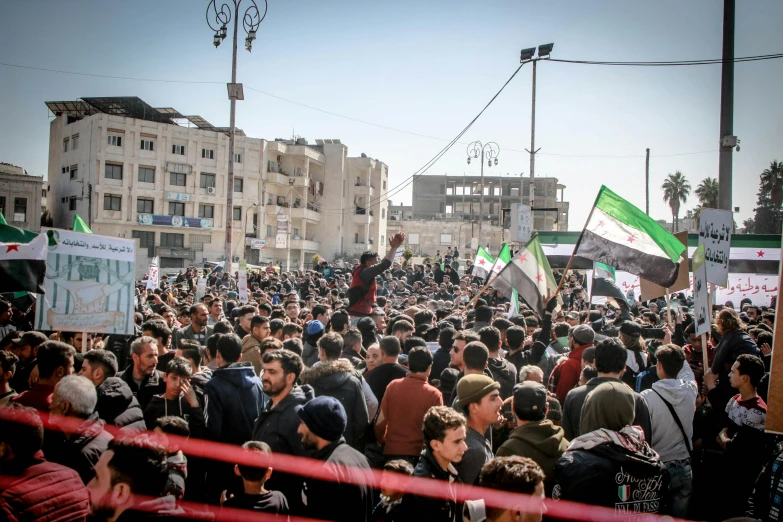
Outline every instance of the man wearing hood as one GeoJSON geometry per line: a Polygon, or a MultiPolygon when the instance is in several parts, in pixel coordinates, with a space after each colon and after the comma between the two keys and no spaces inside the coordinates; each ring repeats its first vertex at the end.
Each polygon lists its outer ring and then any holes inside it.
{"type": "Polygon", "coordinates": [[[97,395],[93,383],[83,376],[69,375],[60,380],[55,387],[52,398],[50,424],[63,432],[65,440],[46,455],[48,459],[76,470],[85,485],[95,476],[95,467],[101,455],[107,448],[113,436],[104,430],[105,422],[94,412],[97,401],[97,395]]]}
{"type": "Polygon", "coordinates": [[[343,347],[343,340],[340,334],[332,332],[325,335],[318,340],[320,364],[306,370],[302,374],[302,383],[311,385],[314,390],[316,396],[328,395],[339,400],[346,412],[348,422],[344,436],[347,443],[354,447],[360,446],[362,436],[369,423],[369,413],[362,385],[349,361],[339,360],[343,347]]]}
{"type": "Polygon", "coordinates": [[[652,514],[658,513],[662,506],[667,489],[667,476],[665,466],[656,452],[646,443],[644,434],[638,426],[631,426],[635,413],[635,401],[634,392],[622,382],[610,381],[598,385],[588,396],[582,411],[581,430],[584,434],[573,440],[566,451],[556,462],[554,474],[556,483],[551,496],[556,501],[565,500],[613,508],[618,516],[652,514]]]}
{"type": "MultiPolygon", "coordinates": [[[[217,368],[204,388],[205,398],[205,429],[207,438],[216,441],[240,446],[246,441],[251,439],[255,421],[266,405],[268,398],[263,391],[262,383],[255,373],[251,364],[239,362],[241,355],[241,340],[234,334],[221,335],[217,342],[216,353],[217,368]]],[[[207,487],[214,502],[223,490],[228,489],[229,493],[242,491],[241,481],[233,472],[233,466],[222,462],[212,462],[207,481],[207,487]]]]}
{"type": "Polygon", "coordinates": [[[546,416],[548,412],[548,396],[545,388],[542,384],[531,381],[521,383],[514,388],[513,399],[513,411],[517,426],[511,433],[508,440],[501,445],[497,452],[497,457],[512,456],[527,457],[535,461],[545,473],[544,485],[546,496],[550,497],[555,483],[554,478],[555,463],[566,450],[569,442],[565,439],[563,429],[559,426],[555,426],[546,416]]]}
{"type": "MultiPolygon", "coordinates": [[[[308,385],[300,386],[296,384],[303,369],[303,363],[298,355],[288,350],[274,350],[264,353],[261,359],[263,368],[262,386],[264,391],[270,399],[267,405],[260,413],[253,427],[252,439],[258,441],[267,443],[273,453],[298,456],[308,456],[297,433],[300,422],[296,409],[315,397],[312,387],[308,385]]],[[[301,476],[283,473],[276,471],[266,488],[281,491],[288,499],[291,510],[296,513],[300,505],[302,484],[304,480],[301,476]]]]}
{"type": "Polygon", "coordinates": [[[502,358],[499,353],[501,346],[501,335],[499,330],[493,326],[488,326],[483,328],[478,332],[480,340],[488,349],[488,368],[495,382],[499,384],[500,396],[504,400],[511,396],[514,388],[517,382],[517,368],[508,361],[502,358]]]}
{"type": "Polygon", "coordinates": [[[693,372],[686,360],[684,350],[677,345],[670,344],[659,347],[656,352],[658,381],[653,384],[651,389],[644,390],[641,394],[648,404],[651,420],[652,432],[651,446],[660,456],[667,469],[670,478],[668,507],[672,516],[682,518],[686,516],[692,491],[693,474],[690,461],[693,433],[693,420],[695,413],[695,403],[698,391],[693,372]]]}
{"type": "Polygon", "coordinates": [[[88,379],[96,386],[97,402],[95,409],[99,417],[107,423],[119,427],[121,432],[137,432],[144,431],[146,427],[140,405],[127,383],[115,376],[117,372],[117,360],[113,353],[106,350],[92,350],[85,353],[81,368],[78,374],[88,379]]]}
{"type": "MultiPolygon", "coordinates": [[[[319,359],[318,341],[323,335],[325,330],[324,325],[321,321],[314,319],[309,322],[306,328],[307,335],[304,340],[303,352],[302,356],[303,364],[308,367],[312,367],[319,359]]],[[[334,330],[334,321],[333,323],[333,332],[334,330]]]]}

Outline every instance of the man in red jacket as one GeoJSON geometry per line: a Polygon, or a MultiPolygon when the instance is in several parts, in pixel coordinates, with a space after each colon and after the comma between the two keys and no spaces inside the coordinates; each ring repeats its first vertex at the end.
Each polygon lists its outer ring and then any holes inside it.
{"type": "Polygon", "coordinates": [[[405,233],[398,233],[388,240],[390,248],[383,260],[379,263],[377,253],[368,251],[362,254],[360,264],[353,270],[351,284],[347,294],[349,299],[348,313],[353,318],[352,325],[353,327],[360,317],[371,316],[372,308],[376,301],[376,293],[377,287],[375,278],[391,267],[391,263],[395,257],[397,249],[402,245],[405,239],[405,233]]]}
{"type": "Polygon", "coordinates": [[[569,347],[570,351],[567,358],[559,363],[553,370],[550,376],[549,385],[549,390],[556,394],[561,404],[564,404],[566,396],[571,389],[578,385],[582,367],[581,362],[582,354],[586,348],[592,347],[595,339],[595,331],[588,325],[578,325],[569,331],[569,347]]]}
{"type": "Polygon", "coordinates": [[[0,408],[0,520],[39,520],[84,521],[89,513],[89,499],[87,490],[76,472],[70,468],[44,460],[41,448],[43,441],[43,427],[41,419],[34,409],[14,404],[0,408]]]}

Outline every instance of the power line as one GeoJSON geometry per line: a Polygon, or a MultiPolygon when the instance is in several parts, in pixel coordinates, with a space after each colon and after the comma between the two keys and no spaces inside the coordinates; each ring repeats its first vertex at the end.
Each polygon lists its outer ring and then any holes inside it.
{"type": "MultiPolygon", "coordinates": [[[[575,60],[548,58],[548,61],[572,64],[585,65],[624,66],[663,67],[682,66],[713,65],[725,63],[722,58],[717,59],[697,60],[665,61],[605,61],[575,60]]],[[[760,55],[744,57],[738,57],[730,60],[725,61],[737,63],[775,59],[783,58],[783,53],[776,53],[774,54],[760,55]]]]}

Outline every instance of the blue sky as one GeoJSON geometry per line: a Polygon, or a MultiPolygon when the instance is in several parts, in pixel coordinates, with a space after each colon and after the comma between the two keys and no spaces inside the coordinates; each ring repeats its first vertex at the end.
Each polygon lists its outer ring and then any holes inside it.
{"type": "MultiPolygon", "coordinates": [[[[722,5],[719,0],[661,1],[483,1],[315,1],[269,0],[269,11],[250,54],[240,44],[238,81],[244,82],[246,99],[238,105],[237,126],[258,138],[340,138],[353,156],[363,153],[389,164],[392,188],[403,182],[441,149],[445,142],[377,128],[298,106],[248,89],[252,87],[274,95],[374,123],[450,140],[464,127],[516,69],[520,49],[554,41],[553,58],[595,60],[671,60],[720,58],[722,5]]],[[[720,66],[656,68],[604,67],[547,62],[538,66],[536,146],[542,148],[536,162],[536,175],[559,177],[571,206],[570,229],[581,229],[601,183],[644,208],[644,148],[651,148],[651,215],[671,219],[659,188],[667,174],[680,169],[695,187],[706,176],[718,177],[718,153],[719,144],[720,66]]],[[[215,50],[205,19],[206,0],[137,0],[133,2],[86,0],[3,0],[0,4],[0,62],[102,75],[199,81],[228,82],[231,63],[229,40],[215,50]]],[[[37,175],[46,174],[49,118],[44,102],[94,96],[138,96],[156,107],[171,106],[186,114],[199,114],[217,126],[228,126],[229,105],[223,84],[179,84],[122,80],[59,74],[0,66],[0,160],[20,165],[37,175]]],[[[741,152],[734,155],[733,205],[741,207],[737,222],[753,215],[759,174],[774,159],[783,160],[783,104],[780,97],[783,59],[735,65],[735,133],[742,141],[741,152]]],[[[531,67],[527,65],[461,141],[495,141],[501,146],[499,165],[491,171],[516,176],[529,171],[531,67]]],[[[737,2],[736,57],[783,52],[783,2],[737,2]]],[[[478,174],[478,163],[466,165],[465,144],[456,144],[428,173],[444,175],[478,174]]],[[[390,200],[410,202],[410,186],[390,200]]],[[[696,206],[695,195],[683,208],[696,206]]]]}

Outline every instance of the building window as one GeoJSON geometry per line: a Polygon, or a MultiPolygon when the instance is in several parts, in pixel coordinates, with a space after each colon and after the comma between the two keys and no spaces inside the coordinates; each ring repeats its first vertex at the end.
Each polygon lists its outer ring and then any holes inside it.
{"type": "Polygon", "coordinates": [[[200,173],[200,188],[214,188],[216,185],[216,175],[209,173],[200,173]]]}
{"type": "Polygon", "coordinates": [[[111,179],[122,180],[122,176],[123,166],[119,164],[115,164],[105,163],[105,179],[111,179]]]}
{"type": "Polygon", "coordinates": [[[163,247],[184,247],[184,234],[172,233],[161,233],[161,240],[160,245],[163,247]]]}
{"type": "Polygon", "coordinates": [[[382,188],[385,192],[386,188],[386,183],[385,179],[382,183],[382,188]]]}
{"type": "Polygon", "coordinates": [[[235,153],[234,156],[234,162],[237,163],[242,163],[242,161],[241,154],[237,153],[235,153]]]}
{"type": "Polygon", "coordinates": [[[380,243],[381,245],[385,245],[385,236],[383,235],[381,235],[381,239],[380,243]]]}
{"type": "Polygon", "coordinates": [[[181,145],[173,144],[172,147],[172,154],[181,155],[185,155],[185,145],[181,145]]]}
{"type": "Polygon", "coordinates": [[[78,135],[73,135],[71,138],[71,150],[78,150],[79,142],[79,135],[77,134],[78,135]]]}
{"type": "Polygon", "coordinates": [[[6,198],[4,197],[0,197],[0,211],[3,215],[4,217],[6,214],[6,198]]]}
{"type": "Polygon", "coordinates": [[[138,198],[137,201],[137,213],[144,214],[154,214],[154,200],[150,199],[138,198]]]}
{"type": "Polygon", "coordinates": [[[69,210],[71,211],[75,211],[76,209],[76,202],[77,200],[75,196],[71,196],[69,199],[69,210]]]}
{"type": "Polygon", "coordinates": [[[21,222],[26,222],[27,220],[26,213],[27,215],[27,198],[14,198],[14,221],[21,222]]]}
{"type": "MultiPolygon", "coordinates": [[[[386,210],[384,209],[382,209],[382,218],[386,219],[386,210]]],[[[381,243],[383,244],[383,240],[381,243]]]]}
{"type": "Polygon", "coordinates": [[[299,230],[298,228],[294,228],[293,227],[292,232],[293,239],[301,239],[300,235],[299,230]]]}
{"type": "Polygon", "coordinates": [[[70,179],[76,179],[77,177],[78,171],[78,167],[77,165],[74,165],[70,166],[70,179]]]}
{"type": "Polygon", "coordinates": [[[355,241],[354,241],[357,245],[360,241],[359,240],[359,234],[357,233],[355,233],[355,241]]]}
{"type": "Polygon", "coordinates": [[[150,183],[154,183],[155,171],[154,167],[144,167],[140,166],[138,170],[138,182],[150,183]]]}
{"type": "Polygon", "coordinates": [[[108,135],[108,145],[113,146],[118,146],[118,147],[122,146],[122,136],[116,135],[108,135]]]}
{"type": "Polygon", "coordinates": [[[67,152],[69,149],[69,138],[65,138],[63,141],[63,152],[67,152]]]}
{"type": "Polygon", "coordinates": [[[168,215],[173,216],[185,216],[185,204],[181,202],[169,202],[168,215]]]}
{"type": "Polygon", "coordinates": [[[69,172],[70,168],[69,166],[64,166],[66,167],[62,167],[62,173],[64,174],[69,172]]]}
{"type": "Polygon", "coordinates": [[[241,221],[242,217],[242,208],[240,207],[233,207],[233,220],[236,221],[241,221]]]}
{"type": "Polygon", "coordinates": [[[141,139],[140,142],[140,148],[141,150],[154,151],[154,140],[150,139],[141,139]]]}
{"type": "Polygon", "coordinates": [[[205,159],[214,159],[214,151],[215,150],[211,149],[202,148],[202,155],[201,157],[205,159]]]}
{"type": "Polygon", "coordinates": [[[137,238],[140,240],[139,244],[140,248],[147,248],[148,252],[148,257],[154,257],[154,252],[155,232],[132,230],[132,238],[137,238]]]}
{"type": "Polygon", "coordinates": [[[198,218],[214,218],[214,206],[210,205],[200,204],[198,210],[198,218]]]}
{"type": "Polygon", "coordinates": [[[234,192],[237,192],[242,193],[243,191],[243,179],[241,178],[234,178],[234,192]]]}
{"type": "Polygon", "coordinates": [[[177,186],[186,186],[186,181],[187,175],[183,173],[178,173],[170,172],[170,185],[177,186]]]}
{"type": "Polygon", "coordinates": [[[117,211],[121,211],[121,196],[105,194],[104,197],[104,210],[117,211]]]}

